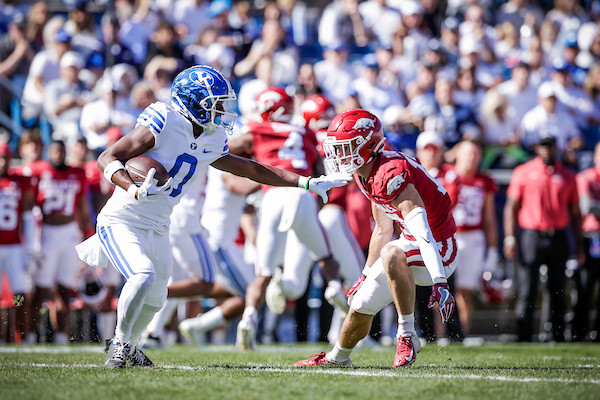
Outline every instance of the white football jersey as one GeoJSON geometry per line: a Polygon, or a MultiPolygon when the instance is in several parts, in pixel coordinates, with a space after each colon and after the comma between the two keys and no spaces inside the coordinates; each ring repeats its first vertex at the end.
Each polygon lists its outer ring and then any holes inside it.
{"type": "Polygon", "coordinates": [[[204,167],[199,171],[195,171],[198,176],[191,184],[188,191],[182,196],[181,200],[173,209],[170,219],[171,223],[170,228],[170,233],[174,235],[195,234],[203,231],[200,221],[202,210],[206,194],[207,179],[208,167],[204,167]]]}
{"type": "Polygon", "coordinates": [[[113,223],[126,223],[131,226],[147,229],[153,229],[160,233],[167,233],[169,228],[169,219],[174,206],[179,203],[185,193],[199,176],[201,171],[214,161],[228,154],[227,134],[220,129],[215,132],[203,134],[194,139],[192,123],[169,105],[161,102],[156,102],[145,109],[138,118],[137,125],[141,125],[149,129],[155,137],[155,146],[142,155],[158,160],[165,168],[173,179],[171,193],[151,196],[147,200],[140,202],[135,199],[126,191],[117,187],[98,217],[98,225],[109,225],[113,223]]]}
{"type": "Polygon", "coordinates": [[[246,196],[229,191],[225,186],[222,177],[224,172],[209,166],[208,175],[208,181],[204,206],[201,219],[202,226],[207,230],[209,242],[213,249],[220,247],[226,248],[230,245],[233,245],[237,237],[240,224],[240,218],[244,210],[246,196]]]}

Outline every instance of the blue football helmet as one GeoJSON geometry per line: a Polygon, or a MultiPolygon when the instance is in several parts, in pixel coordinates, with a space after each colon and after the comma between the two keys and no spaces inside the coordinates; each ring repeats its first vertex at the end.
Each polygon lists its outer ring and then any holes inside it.
{"type": "Polygon", "coordinates": [[[203,65],[198,65],[189,68],[179,73],[174,80],[171,90],[172,106],[179,112],[193,122],[210,132],[216,131],[219,126],[225,129],[228,134],[232,131],[237,115],[233,110],[236,105],[231,103],[237,99],[230,83],[220,72],[209,66],[203,65]]]}

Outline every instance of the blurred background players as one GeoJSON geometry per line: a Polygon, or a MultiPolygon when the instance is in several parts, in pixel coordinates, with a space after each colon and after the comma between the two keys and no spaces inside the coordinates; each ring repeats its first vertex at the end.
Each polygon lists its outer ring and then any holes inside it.
{"type": "Polygon", "coordinates": [[[484,271],[490,271],[496,268],[499,256],[497,244],[498,240],[498,230],[495,213],[494,196],[497,189],[495,183],[492,178],[481,172],[479,168],[482,156],[479,145],[470,141],[462,141],[455,147],[456,161],[454,168],[445,174],[442,181],[450,196],[453,206],[453,214],[457,227],[456,239],[460,253],[460,257],[455,273],[456,298],[462,330],[465,336],[469,336],[473,303],[473,292],[479,290],[482,277],[484,271]]]}
{"type": "MultiPolygon", "coordinates": [[[[301,266],[299,257],[302,247],[290,247],[290,242],[286,243],[286,236],[293,234],[310,250],[312,259],[320,264],[328,287],[325,295],[328,301],[343,309],[347,308],[339,277],[339,265],[332,255],[328,239],[317,217],[317,203],[312,194],[293,188],[276,188],[263,186],[264,191],[259,218],[260,222],[256,242],[257,259],[256,264],[256,278],[248,288],[246,296],[246,307],[238,327],[237,346],[242,349],[253,349],[257,325],[258,309],[262,306],[268,286],[272,281],[267,302],[269,308],[278,315],[285,310],[285,294],[282,287],[281,266],[292,271],[294,277],[308,277],[309,269],[300,273],[295,273],[301,266]]],[[[282,88],[270,87],[256,96],[256,112],[259,116],[258,121],[251,121],[246,124],[244,133],[231,143],[233,151],[240,153],[254,154],[258,162],[306,175],[313,175],[318,155],[314,133],[306,128],[290,124],[293,113],[293,100],[282,88]]],[[[297,288],[302,285],[298,281],[292,285],[297,288]]]]}
{"type": "Polygon", "coordinates": [[[2,281],[7,278],[13,294],[13,304],[16,308],[16,327],[11,325],[8,320],[1,320],[2,324],[16,330],[20,335],[23,343],[34,342],[34,338],[30,335],[28,320],[30,313],[29,307],[31,302],[31,280],[27,273],[26,263],[28,257],[37,257],[35,246],[35,222],[31,211],[34,205],[35,197],[34,187],[28,177],[21,176],[8,169],[12,156],[8,143],[0,142],[0,203],[2,212],[0,220],[0,292],[2,288],[2,281]]]}
{"type": "Polygon", "coordinates": [[[37,203],[42,213],[41,258],[39,268],[33,275],[35,290],[32,307],[32,330],[36,330],[42,302],[52,293],[56,311],[56,319],[53,323],[54,332],[54,342],[58,344],[68,344],[70,335],[69,314],[69,302],[72,290],[77,290],[78,276],[82,266],[75,251],[75,246],[84,237],[94,232],[85,198],[86,190],[85,171],[81,168],[68,166],[65,162],[67,149],[62,141],[53,141],[48,148],[48,161],[43,160],[34,162],[23,169],[24,175],[34,177],[38,180],[37,203]]]}

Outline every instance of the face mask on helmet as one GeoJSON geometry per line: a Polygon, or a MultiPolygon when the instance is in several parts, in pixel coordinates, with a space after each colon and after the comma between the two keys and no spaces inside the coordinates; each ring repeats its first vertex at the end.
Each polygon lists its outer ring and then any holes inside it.
{"type": "Polygon", "coordinates": [[[219,72],[211,67],[205,66],[195,66],[182,71],[175,79],[171,90],[172,104],[175,109],[194,123],[202,127],[205,131],[214,132],[220,127],[231,133],[236,119],[235,106],[236,96],[228,80],[219,72]]]}
{"type": "Polygon", "coordinates": [[[326,156],[325,161],[329,171],[350,175],[354,173],[361,167],[371,160],[377,153],[383,149],[385,139],[381,128],[381,124],[377,118],[369,112],[364,110],[351,110],[337,115],[330,124],[328,130],[328,135],[323,144],[323,148],[326,156]]]}

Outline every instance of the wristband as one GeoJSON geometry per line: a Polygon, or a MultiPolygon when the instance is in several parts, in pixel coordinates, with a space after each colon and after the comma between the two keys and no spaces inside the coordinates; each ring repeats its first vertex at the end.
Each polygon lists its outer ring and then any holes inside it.
{"type": "Polygon", "coordinates": [[[309,182],[312,177],[299,176],[297,186],[304,189],[308,190],[309,186],[309,182]]]}
{"type": "Polygon", "coordinates": [[[362,275],[367,276],[371,268],[372,267],[365,266],[362,271],[362,275]]]}
{"type": "Polygon", "coordinates": [[[504,239],[504,244],[507,245],[512,245],[516,243],[516,239],[515,236],[506,236],[504,239]]]}
{"type": "Polygon", "coordinates": [[[132,185],[131,184],[127,190],[127,192],[133,196],[137,200],[136,195],[138,191],[137,185],[133,184],[132,185]]]}
{"type": "Polygon", "coordinates": [[[104,169],[103,173],[106,179],[110,182],[114,184],[113,180],[112,182],[112,177],[117,171],[125,169],[124,165],[123,164],[120,160],[115,160],[111,162],[104,168],[104,169]]]}

